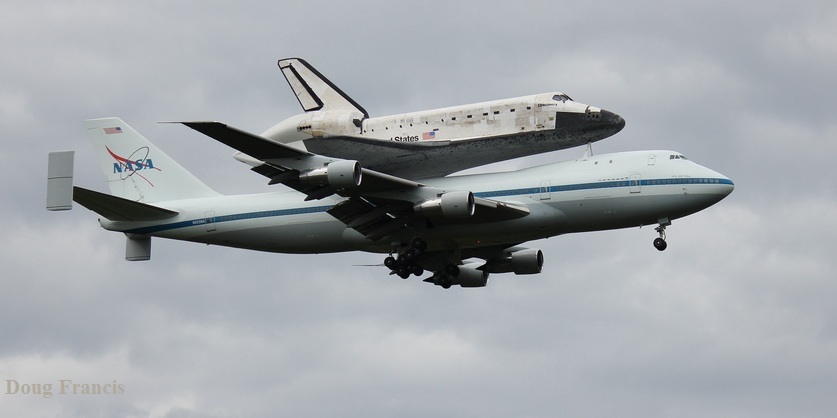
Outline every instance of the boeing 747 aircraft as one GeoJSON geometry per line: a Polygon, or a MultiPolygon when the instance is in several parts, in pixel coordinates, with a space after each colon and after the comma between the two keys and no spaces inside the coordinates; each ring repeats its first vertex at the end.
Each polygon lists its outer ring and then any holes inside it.
{"type": "Polygon", "coordinates": [[[544,258],[539,249],[521,247],[524,242],[563,234],[658,224],[655,248],[665,250],[665,229],[672,221],[709,207],[729,195],[735,186],[729,178],[689,160],[680,152],[661,150],[639,151],[589,156],[577,160],[548,164],[515,171],[462,176],[427,178],[420,182],[364,168],[358,161],[321,156],[215,122],[188,122],[184,124],[240,151],[256,172],[296,190],[250,195],[221,195],[203,183],[117,117],[85,121],[85,127],[104,172],[111,195],[73,186],[73,151],[50,153],[47,206],[49,210],[70,210],[74,201],[99,214],[101,227],[127,236],[126,255],[127,260],[150,260],[152,237],[157,237],[279,253],[318,253],[364,251],[386,254],[383,263],[393,275],[405,278],[415,275],[442,287],[485,287],[490,273],[535,274],[541,272],[544,258]]]}
{"type": "Polygon", "coordinates": [[[359,161],[366,168],[414,180],[442,176],[469,168],[499,161],[583,145],[611,136],[623,128],[626,122],[616,113],[573,101],[567,94],[557,92],[380,117],[371,117],[366,110],[304,60],[296,58],[281,59],[278,64],[305,113],[284,120],[261,135],[266,138],[311,152],[332,157],[359,161]]]}

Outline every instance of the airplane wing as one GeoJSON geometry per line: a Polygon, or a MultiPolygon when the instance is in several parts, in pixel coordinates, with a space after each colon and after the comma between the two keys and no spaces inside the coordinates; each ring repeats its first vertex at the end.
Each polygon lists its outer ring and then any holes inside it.
{"type": "Polygon", "coordinates": [[[504,136],[482,137],[465,137],[454,140],[441,140],[410,142],[405,142],[368,138],[361,136],[339,136],[317,137],[305,140],[305,146],[308,151],[315,153],[340,156],[345,159],[355,159],[363,162],[365,167],[378,171],[415,180],[444,176],[467,169],[496,162],[498,155],[503,155],[505,159],[512,159],[550,151],[562,150],[578,146],[578,142],[569,139],[549,140],[533,140],[515,133],[504,136]]]}
{"type": "Polygon", "coordinates": [[[250,159],[239,157],[253,166],[252,170],[271,179],[270,184],[282,183],[307,195],[306,200],[319,199],[335,194],[348,198],[328,210],[329,214],[372,240],[378,240],[420,218],[444,224],[461,223],[474,223],[514,219],[529,215],[526,206],[476,197],[468,190],[444,190],[402,178],[360,167],[358,162],[327,157],[298,149],[229,126],[220,122],[180,122],[247,155],[250,159]]]}
{"type": "MultiPolygon", "coordinates": [[[[344,164],[346,160],[327,157],[300,150],[230,126],[220,122],[181,122],[187,126],[196,130],[255,159],[252,170],[271,179],[269,184],[281,183],[307,195],[307,200],[324,198],[338,192],[338,187],[334,187],[333,182],[329,182],[327,170],[324,175],[316,170],[321,170],[334,163],[344,164]]],[[[349,168],[359,170],[359,173],[351,172],[352,176],[362,177],[362,182],[358,179],[358,184],[352,187],[354,193],[394,192],[419,191],[420,183],[362,168],[358,165],[349,168]]]]}

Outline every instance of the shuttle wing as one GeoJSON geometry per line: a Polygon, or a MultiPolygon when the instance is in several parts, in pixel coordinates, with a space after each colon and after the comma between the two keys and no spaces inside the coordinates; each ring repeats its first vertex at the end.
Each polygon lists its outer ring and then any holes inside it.
{"type": "Polygon", "coordinates": [[[297,149],[227,125],[220,122],[181,122],[187,126],[203,133],[245,154],[251,158],[240,158],[252,166],[252,170],[271,179],[270,184],[282,183],[307,195],[306,200],[319,199],[335,194],[349,198],[332,207],[328,213],[369,238],[376,241],[419,217],[446,224],[490,222],[519,218],[530,214],[525,206],[476,197],[469,191],[454,191],[444,190],[399,177],[359,167],[356,162],[332,158],[297,149]],[[327,171],[334,167],[350,167],[353,162],[360,172],[354,174],[356,182],[334,181],[327,171]]]}

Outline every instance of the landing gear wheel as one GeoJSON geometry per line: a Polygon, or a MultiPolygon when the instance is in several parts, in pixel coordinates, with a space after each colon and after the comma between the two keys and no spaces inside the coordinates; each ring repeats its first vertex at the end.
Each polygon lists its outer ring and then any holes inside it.
{"type": "Polygon", "coordinates": [[[449,278],[448,277],[444,277],[441,281],[440,286],[444,288],[445,289],[449,289],[452,285],[452,280],[449,278]]]}
{"type": "Polygon", "coordinates": [[[394,270],[397,264],[397,262],[395,258],[391,256],[388,256],[384,261],[384,265],[391,270],[394,270]]]}
{"type": "Polygon", "coordinates": [[[406,267],[402,267],[397,270],[397,275],[403,279],[405,279],[409,278],[411,271],[412,270],[406,267]]]}
{"type": "Polygon", "coordinates": [[[423,252],[427,247],[427,243],[422,239],[417,237],[412,240],[411,245],[412,248],[419,252],[423,252]]]}
{"type": "Polygon", "coordinates": [[[658,250],[660,251],[664,251],[667,247],[667,245],[666,241],[662,238],[656,238],[653,243],[654,247],[658,250]]]}
{"type": "Polygon", "coordinates": [[[659,220],[659,226],[655,230],[660,236],[653,241],[654,246],[658,251],[663,251],[667,248],[667,244],[665,240],[666,236],[665,232],[666,226],[671,225],[671,221],[667,218],[663,218],[659,220]]]}
{"type": "Polygon", "coordinates": [[[459,267],[457,265],[453,264],[449,264],[445,267],[445,271],[449,276],[456,277],[459,275],[460,271],[459,267]]]}

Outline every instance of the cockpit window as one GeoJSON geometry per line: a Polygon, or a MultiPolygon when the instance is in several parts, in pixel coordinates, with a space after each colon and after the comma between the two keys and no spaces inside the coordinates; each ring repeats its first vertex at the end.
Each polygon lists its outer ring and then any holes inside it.
{"type": "Polygon", "coordinates": [[[553,95],[553,100],[558,101],[564,102],[568,101],[572,101],[572,100],[568,95],[564,94],[558,94],[554,96],[553,95]]]}
{"type": "Polygon", "coordinates": [[[670,154],[670,159],[676,159],[689,160],[684,155],[678,154],[672,154],[671,156],[670,154]]]}

